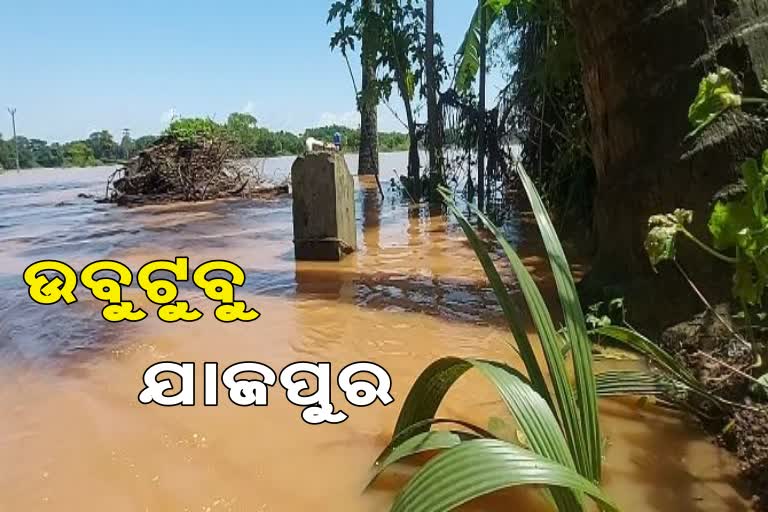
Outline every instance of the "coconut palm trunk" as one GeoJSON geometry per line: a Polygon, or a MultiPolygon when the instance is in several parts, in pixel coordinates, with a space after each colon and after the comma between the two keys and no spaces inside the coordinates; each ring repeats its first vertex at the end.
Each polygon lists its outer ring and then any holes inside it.
{"type": "MultiPolygon", "coordinates": [[[[570,16],[577,35],[583,70],[583,83],[592,129],[592,148],[597,177],[597,187],[592,224],[596,243],[593,269],[585,281],[585,291],[593,292],[611,283],[619,283],[639,322],[648,321],[658,325],[660,319],[649,314],[663,312],[664,320],[675,320],[693,312],[694,303],[683,299],[693,296],[673,270],[655,278],[642,248],[649,216],[679,207],[695,210],[695,233],[707,239],[706,226],[713,195],[736,179],[737,164],[768,147],[768,124],[755,116],[738,111],[722,117],[693,140],[683,140],[691,130],[686,115],[702,77],[719,65],[732,69],[743,79],[746,96],[761,96],[760,84],[768,73],[768,1],[692,0],[671,2],[663,0],[569,0],[570,16]]],[[[729,290],[723,278],[731,272],[682,243],[678,257],[694,273],[696,282],[712,292],[729,290]]]]}

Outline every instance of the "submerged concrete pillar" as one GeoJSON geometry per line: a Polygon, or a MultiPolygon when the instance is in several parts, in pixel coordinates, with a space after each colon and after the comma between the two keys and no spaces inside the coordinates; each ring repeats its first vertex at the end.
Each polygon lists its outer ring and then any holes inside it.
{"type": "Polygon", "coordinates": [[[293,164],[291,172],[293,203],[293,221],[295,254],[296,260],[322,260],[339,261],[346,254],[356,250],[356,235],[354,193],[354,182],[344,159],[340,153],[332,152],[312,152],[297,158],[293,164]]]}

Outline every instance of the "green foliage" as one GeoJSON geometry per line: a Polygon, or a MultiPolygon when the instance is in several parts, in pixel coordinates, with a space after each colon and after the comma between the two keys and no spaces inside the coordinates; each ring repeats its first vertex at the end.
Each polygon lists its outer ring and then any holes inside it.
{"type": "Polygon", "coordinates": [[[119,146],[114,140],[110,132],[106,130],[92,133],[85,142],[90,148],[95,158],[100,161],[113,161],[120,158],[120,150],[119,146]]]}
{"type": "Polygon", "coordinates": [[[173,120],[165,131],[165,135],[169,136],[183,143],[193,142],[199,139],[210,140],[220,137],[224,135],[224,127],[209,118],[178,118],[173,120]]]}
{"type": "MultiPolygon", "coordinates": [[[[374,2],[362,0],[344,0],[334,2],[329,10],[328,23],[337,20],[339,25],[330,42],[332,49],[339,49],[346,59],[348,50],[354,50],[356,41],[361,41],[364,36],[368,42],[365,49],[367,59],[375,60],[376,76],[374,83],[367,83],[358,98],[358,105],[378,103],[379,98],[390,99],[393,89],[397,91],[403,102],[409,137],[409,151],[408,176],[417,183],[419,175],[418,135],[416,118],[412,104],[417,90],[423,94],[425,89],[424,71],[426,55],[426,33],[424,25],[425,17],[423,2],[416,0],[378,0],[374,2]]],[[[435,58],[438,75],[446,69],[441,50],[435,58]]],[[[441,47],[439,35],[435,34],[438,51],[441,47]]]]}
{"type": "Polygon", "coordinates": [[[99,161],[96,158],[90,146],[84,141],[68,143],[64,147],[64,152],[65,166],[70,167],[87,167],[97,165],[99,165],[99,161]]]}
{"type": "Polygon", "coordinates": [[[768,188],[768,150],[763,155],[760,163],[751,158],[742,164],[741,169],[746,191],[741,199],[727,202],[718,201],[715,205],[708,224],[713,240],[714,247],[719,250],[735,250],[736,258],[733,286],[734,296],[750,305],[760,304],[768,281],[768,208],[766,202],[766,192],[768,188]]]}
{"type": "Polygon", "coordinates": [[[615,298],[606,302],[598,302],[589,306],[585,317],[587,325],[591,329],[595,329],[606,326],[616,324],[620,325],[625,323],[626,313],[623,298],[615,298]]]}
{"type": "MultiPolygon", "coordinates": [[[[557,235],[529,176],[520,168],[518,174],[532,206],[552,268],[566,326],[558,332],[545,302],[527,268],[496,226],[482,212],[468,205],[501,247],[523,295],[535,332],[528,336],[525,317],[518,302],[512,301],[486,246],[454,201],[448,189],[440,189],[449,211],[457,219],[486,274],[500,304],[525,369],[525,374],[501,362],[452,357],[440,358],[424,370],[413,385],[403,405],[391,441],[376,461],[376,477],[394,463],[426,451],[442,452],[422,467],[397,496],[391,510],[450,510],[470,500],[504,488],[528,484],[545,490],[560,511],[585,511],[584,495],[595,499],[603,510],[617,509],[599,488],[603,444],[598,423],[597,396],[656,395],[682,404],[690,394],[718,406],[722,401],[707,391],[703,385],[672,356],[633,330],[610,324],[590,333],[610,338],[648,357],[662,374],[633,371],[610,371],[594,376],[591,345],[572,276],[557,235]],[[518,431],[502,439],[475,425],[458,420],[434,418],[448,392],[469,371],[479,372],[497,391],[518,431]],[[450,423],[462,429],[431,430],[435,424],[450,423]],[[574,373],[574,385],[569,380],[569,369],[574,373]],[[564,341],[572,358],[567,361],[564,341]],[[546,371],[537,355],[542,352],[546,371]],[[534,350],[535,342],[541,343],[541,351],[534,350]]],[[[688,222],[691,215],[680,210],[674,217],[677,222],[688,222]]],[[[614,310],[623,309],[622,301],[611,302],[614,310]]],[[[509,425],[504,419],[494,418],[494,424],[509,425]]]]}
{"type": "MultiPolygon", "coordinates": [[[[358,130],[340,126],[329,126],[307,129],[303,136],[285,131],[274,132],[258,125],[255,117],[245,113],[234,113],[229,116],[226,124],[222,125],[205,118],[180,118],[173,121],[164,134],[185,141],[201,138],[224,137],[233,146],[234,157],[245,158],[302,154],[304,150],[303,138],[310,136],[331,142],[334,132],[339,131],[343,136],[345,150],[355,151],[359,148],[360,135],[358,130]]],[[[50,144],[43,140],[18,136],[20,168],[47,167],[86,167],[127,159],[150,147],[160,137],[153,135],[146,135],[133,140],[126,129],[119,145],[115,142],[111,134],[105,130],[92,133],[86,140],[69,142],[62,145],[55,143],[50,144]]],[[[380,151],[407,151],[409,140],[407,134],[396,132],[383,132],[378,135],[380,151]]],[[[15,169],[15,156],[13,140],[4,140],[0,134],[0,169],[15,169]]]]}
{"type": "Polygon", "coordinates": [[[457,52],[458,61],[456,66],[455,87],[460,92],[468,92],[480,68],[480,63],[482,28],[482,16],[485,15],[485,33],[486,39],[495,23],[501,18],[505,8],[510,8],[514,0],[488,0],[484,2],[479,2],[474,12],[464,38],[457,52]]]}
{"type": "Polygon", "coordinates": [[[5,169],[10,169],[15,167],[15,158],[13,150],[12,141],[7,141],[3,140],[2,134],[0,132],[0,170],[5,169]]]}
{"type": "Polygon", "coordinates": [[[738,81],[735,75],[731,70],[721,67],[714,73],[709,74],[701,81],[697,95],[689,110],[688,118],[694,129],[691,135],[695,135],[707,126],[728,109],[741,106],[742,102],[742,97],[739,92],[738,81]]]}
{"type": "Polygon", "coordinates": [[[753,392],[758,396],[764,399],[768,398],[768,373],[757,379],[758,383],[753,386],[753,392]]]}

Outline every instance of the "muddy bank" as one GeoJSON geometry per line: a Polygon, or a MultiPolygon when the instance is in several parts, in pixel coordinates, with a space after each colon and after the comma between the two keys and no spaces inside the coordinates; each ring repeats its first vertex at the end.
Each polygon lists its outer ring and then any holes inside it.
{"type": "MultiPolygon", "coordinates": [[[[722,305],[715,308],[716,313],[709,312],[699,315],[690,321],[676,325],[666,330],[661,337],[662,345],[677,356],[711,392],[734,403],[733,407],[720,410],[705,406],[705,416],[702,421],[706,429],[715,436],[718,442],[739,456],[741,474],[753,494],[755,509],[761,511],[768,510],[768,404],[757,400],[752,381],[739,372],[748,373],[754,361],[752,350],[742,342],[738,340],[717,316],[723,319],[731,318],[729,308],[722,305]]],[[[757,332],[758,336],[766,337],[766,332],[757,332]]]]}

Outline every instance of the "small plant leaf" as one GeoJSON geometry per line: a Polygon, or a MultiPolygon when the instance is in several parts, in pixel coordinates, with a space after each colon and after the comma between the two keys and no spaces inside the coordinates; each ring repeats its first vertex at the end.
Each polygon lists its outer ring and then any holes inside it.
{"type": "Polygon", "coordinates": [[[663,261],[672,260],[676,259],[677,236],[684,226],[690,224],[693,219],[693,212],[689,210],[677,209],[672,213],[668,214],[653,215],[648,219],[649,231],[644,244],[645,249],[651,264],[654,269],[663,261]]]}
{"type": "Polygon", "coordinates": [[[719,250],[726,250],[737,246],[739,238],[739,234],[745,227],[753,224],[754,215],[751,206],[744,200],[727,202],[718,201],[714,207],[708,223],[709,232],[712,234],[714,247],[719,250]]]}
{"type": "Polygon", "coordinates": [[[754,387],[753,392],[763,399],[768,398],[768,373],[757,379],[757,383],[752,387],[754,387]]]}
{"type": "Polygon", "coordinates": [[[728,109],[741,106],[742,98],[738,91],[738,81],[735,75],[730,69],[720,67],[717,72],[709,74],[701,81],[697,95],[689,110],[688,118],[695,131],[690,135],[695,135],[728,109]]]}

